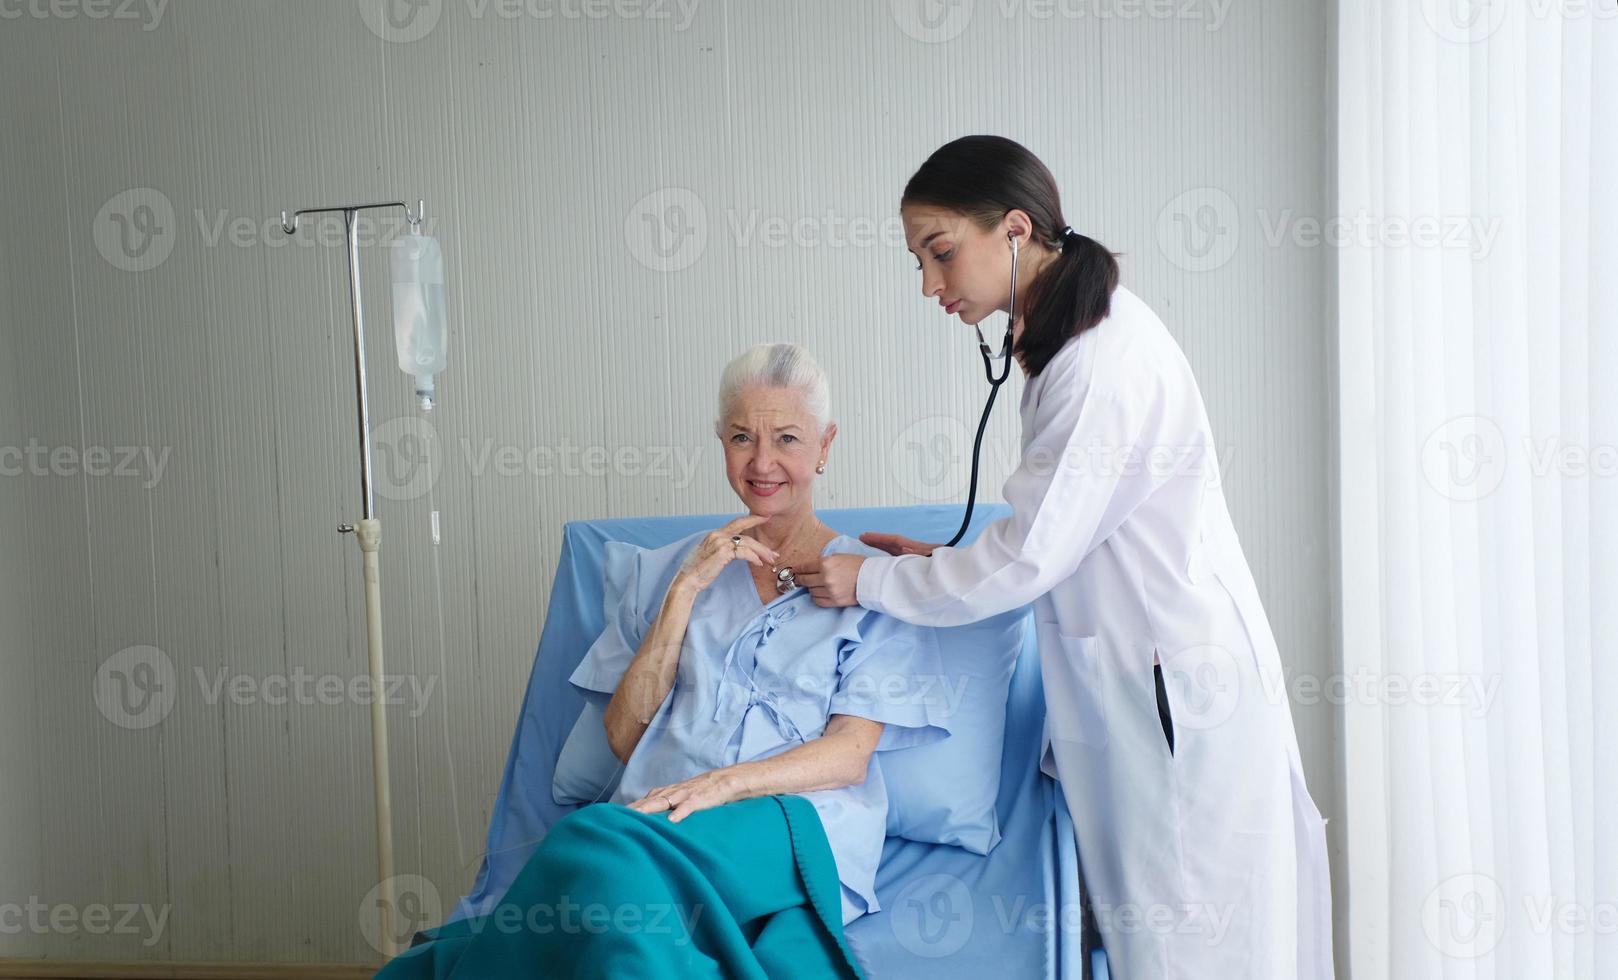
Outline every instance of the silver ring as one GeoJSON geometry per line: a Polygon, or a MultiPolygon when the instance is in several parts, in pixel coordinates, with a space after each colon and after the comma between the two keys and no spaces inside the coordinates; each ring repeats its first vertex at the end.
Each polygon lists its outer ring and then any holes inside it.
{"type": "Polygon", "coordinates": [[[739,547],[742,541],[742,537],[739,535],[733,535],[730,539],[734,545],[739,547]]]}

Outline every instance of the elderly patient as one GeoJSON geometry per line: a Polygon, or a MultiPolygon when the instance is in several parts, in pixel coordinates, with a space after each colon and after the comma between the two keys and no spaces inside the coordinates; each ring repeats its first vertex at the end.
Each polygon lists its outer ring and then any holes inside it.
{"type": "Polygon", "coordinates": [[[727,365],[720,384],[718,429],[729,483],[749,513],[715,530],[634,556],[620,595],[608,594],[609,622],[570,680],[604,709],[606,741],[624,767],[611,802],[584,807],[554,826],[498,906],[486,916],[452,924],[390,964],[383,976],[858,977],[841,927],[878,907],[873,883],[884,840],[887,800],[876,754],[945,737],[940,711],[920,687],[941,671],[933,634],[859,607],[821,608],[794,582],[792,568],[808,558],[838,552],[875,553],[817,520],[812,501],[814,480],[825,471],[837,427],[828,420],[828,385],[818,364],[799,346],[780,344],[752,348],[727,365]]]}

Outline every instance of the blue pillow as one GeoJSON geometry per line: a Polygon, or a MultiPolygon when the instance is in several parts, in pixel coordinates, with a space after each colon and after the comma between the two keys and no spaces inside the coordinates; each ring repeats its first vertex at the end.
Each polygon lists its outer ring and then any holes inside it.
{"type": "Polygon", "coordinates": [[[553,799],[560,805],[593,803],[608,799],[617,788],[624,767],[611,751],[606,735],[603,706],[593,700],[587,700],[559,755],[553,779],[553,799]]]}
{"type": "Polygon", "coordinates": [[[972,624],[935,630],[945,674],[934,689],[945,701],[950,738],[920,746],[881,753],[879,759],[888,795],[887,834],[923,842],[957,845],[976,854],[988,854],[1001,839],[996,806],[999,791],[1009,685],[1027,635],[1028,617],[1025,607],[972,624]]]}
{"type": "MultiPolygon", "coordinates": [[[[604,723],[605,701],[587,694],[585,706],[565,742],[556,764],[552,788],[553,799],[560,805],[592,803],[607,799],[616,789],[624,767],[610,749],[604,723]]],[[[620,601],[636,579],[636,563],[640,549],[627,543],[611,541],[605,543],[603,554],[603,622],[610,624],[621,614],[620,601]]]]}

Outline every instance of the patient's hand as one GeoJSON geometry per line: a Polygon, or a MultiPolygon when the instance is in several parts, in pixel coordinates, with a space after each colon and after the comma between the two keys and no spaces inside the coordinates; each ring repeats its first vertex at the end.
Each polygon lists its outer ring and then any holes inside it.
{"type": "Polygon", "coordinates": [[[700,592],[713,582],[724,567],[733,561],[742,560],[757,566],[765,566],[779,560],[779,554],[745,532],[768,520],[766,516],[748,514],[731,521],[714,531],[708,533],[696,548],[687,555],[673,585],[691,593],[700,592]]]}
{"type": "Polygon", "coordinates": [[[631,809],[650,814],[670,812],[670,821],[676,823],[695,812],[720,806],[742,798],[740,781],[727,768],[709,771],[691,779],[651,790],[642,799],[628,805],[631,809]]]}
{"type": "Polygon", "coordinates": [[[671,812],[669,820],[676,823],[693,813],[737,801],[776,794],[790,795],[860,784],[867,776],[872,756],[884,730],[883,723],[855,715],[832,714],[820,736],[773,756],[717,769],[679,783],[653,789],[629,807],[648,814],[671,812]]]}

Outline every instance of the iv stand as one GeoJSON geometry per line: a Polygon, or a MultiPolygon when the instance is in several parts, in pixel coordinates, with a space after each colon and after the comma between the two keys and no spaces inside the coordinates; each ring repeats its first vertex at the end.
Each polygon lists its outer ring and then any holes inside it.
{"type": "Polygon", "coordinates": [[[355,366],[361,458],[362,516],[357,525],[339,524],[338,533],[355,533],[362,555],[371,693],[371,731],[379,893],[380,933],[384,955],[390,958],[402,950],[395,927],[397,908],[395,891],[386,710],[383,677],[383,641],[379,563],[381,521],[376,517],[372,480],[372,450],[367,382],[366,355],[358,245],[356,227],[359,210],[401,207],[412,227],[421,225],[425,202],[419,201],[414,215],[405,203],[397,201],[301,209],[292,213],[290,222],[286,210],[281,211],[282,231],[289,236],[296,233],[301,215],[341,211],[344,216],[355,346],[355,366]]]}

